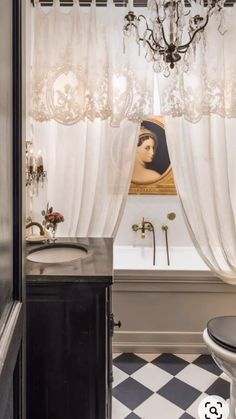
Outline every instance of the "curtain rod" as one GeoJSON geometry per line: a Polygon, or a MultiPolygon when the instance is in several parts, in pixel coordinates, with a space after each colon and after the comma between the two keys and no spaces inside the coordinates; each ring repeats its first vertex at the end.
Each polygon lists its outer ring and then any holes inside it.
{"type": "MultiPolygon", "coordinates": [[[[147,1],[149,0],[134,0],[134,2],[133,6],[136,7],[146,7],[147,5],[147,1]],[[134,4],[137,2],[139,4],[134,4]]],[[[126,7],[128,3],[128,0],[113,0],[114,4],[119,7],[125,6],[126,7]]],[[[43,6],[52,6],[53,4],[53,0],[38,0],[42,7],[43,6]]],[[[60,5],[63,6],[72,6],[75,0],[60,0],[60,5]]],[[[93,0],[79,0],[80,7],[81,6],[85,6],[89,7],[91,5],[92,1],[93,0]]],[[[107,5],[107,0],[96,0],[96,6],[101,6],[106,7],[107,5]]],[[[30,0],[32,5],[35,6],[35,0],[30,0]]]]}
{"type": "MultiPolygon", "coordinates": [[[[133,2],[132,6],[136,8],[137,7],[147,7],[147,4],[148,0],[133,0],[133,2]]],[[[113,0],[115,6],[120,7],[126,7],[128,3],[128,0],[113,0]]],[[[41,5],[44,6],[52,6],[53,4],[53,0],[38,0],[41,5]]],[[[60,5],[63,6],[72,6],[73,4],[73,0],[60,0],[60,5]]],[[[96,0],[96,6],[99,7],[106,7],[107,3],[108,0],[96,0]]],[[[80,6],[89,7],[91,4],[92,0],[79,0],[80,6]]],[[[236,2],[236,0],[225,0],[225,2],[224,6],[227,7],[233,7],[236,2]]],[[[191,7],[191,1],[193,0],[184,0],[185,2],[185,6],[187,7],[191,7]]],[[[35,7],[35,0],[31,0],[31,4],[35,7]]],[[[208,2],[208,0],[204,0],[204,5],[207,6],[208,2]]]]}

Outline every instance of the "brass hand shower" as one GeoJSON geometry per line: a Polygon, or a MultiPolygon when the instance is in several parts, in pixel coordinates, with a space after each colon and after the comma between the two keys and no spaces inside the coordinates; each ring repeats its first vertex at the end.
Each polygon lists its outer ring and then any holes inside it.
{"type": "MultiPolygon", "coordinates": [[[[168,267],[170,264],[169,250],[168,239],[168,228],[169,228],[167,224],[163,224],[162,227],[161,227],[165,234],[166,254],[167,252],[167,261],[168,267]]],[[[173,212],[171,212],[167,214],[167,219],[171,221],[175,219],[176,218],[176,214],[173,212]]]]}

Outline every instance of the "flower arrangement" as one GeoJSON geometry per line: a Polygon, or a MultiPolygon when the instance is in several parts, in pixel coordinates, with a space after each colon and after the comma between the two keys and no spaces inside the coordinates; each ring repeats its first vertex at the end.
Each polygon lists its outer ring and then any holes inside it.
{"type": "Polygon", "coordinates": [[[47,203],[47,206],[46,211],[44,210],[40,213],[44,216],[44,220],[42,223],[45,227],[47,229],[52,229],[53,238],[55,241],[55,235],[58,223],[63,222],[64,222],[64,217],[61,213],[53,211],[53,207],[49,207],[49,203],[47,203]]]}

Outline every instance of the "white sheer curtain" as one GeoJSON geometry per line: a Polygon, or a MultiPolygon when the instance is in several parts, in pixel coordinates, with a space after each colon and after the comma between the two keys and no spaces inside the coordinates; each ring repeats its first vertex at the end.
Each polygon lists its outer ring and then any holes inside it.
{"type": "Polygon", "coordinates": [[[108,7],[95,7],[95,2],[89,7],[80,7],[77,0],[72,7],[60,7],[58,1],[54,0],[53,7],[42,8],[38,3],[33,11],[34,25],[32,44],[31,104],[30,111],[32,126],[31,132],[35,150],[41,148],[47,173],[47,181],[45,189],[40,191],[38,196],[29,201],[29,211],[34,219],[40,220],[40,214],[48,202],[57,211],[63,213],[66,221],[58,226],[58,234],[66,236],[114,236],[122,214],[130,183],[140,123],[144,115],[152,114],[153,84],[153,76],[152,69],[142,55],[138,56],[137,49],[133,46],[133,42],[126,42],[124,55],[122,33],[123,17],[127,10],[115,7],[112,1],[108,1],[108,7]]]}
{"type": "Polygon", "coordinates": [[[228,30],[223,37],[217,29],[219,23],[216,18],[212,20],[206,32],[204,43],[196,45],[196,58],[188,73],[181,76],[175,73],[166,85],[162,79],[162,88],[166,89],[162,97],[162,108],[165,115],[165,122],[168,146],[179,196],[190,232],[194,243],[200,254],[211,269],[227,283],[236,284],[236,50],[235,46],[236,32],[236,7],[225,10],[225,26],[228,30]]]}
{"type": "Polygon", "coordinates": [[[140,125],[127,121],[122,121],[119,128],[111,126],[109,120],[103,121],[97,120],[95,121],[83,121],[73,126],[58,126],[56,122],[44,123],[36,123],[34,129],[35,147],[41,149],[45,159],[48,180],[45,188],[39,191],[38,196],[34,197],[34,218],[40,219],[41,210],[45,208],[47,201],[55,210],[63,213],[65,221],[58,226],[58,234],[63,235],[84,237],[89,236],[101,236],[105,237],[114,235],[119,224],[129,187],[133,164],[132,160],[135,153],[137,135],[140,125]]]}

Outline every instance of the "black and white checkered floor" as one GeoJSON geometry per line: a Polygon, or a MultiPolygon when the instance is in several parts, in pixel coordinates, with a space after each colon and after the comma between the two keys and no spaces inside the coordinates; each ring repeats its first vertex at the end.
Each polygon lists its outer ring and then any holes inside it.
{"type": "Polygon", "coordinates": [[[124,353],[122,354],[114,354],[113,359],[113,374],[114,378],[113,387],[113,407],[112,419],[189,419],[198,418],[197,412],[200,401],[208,395],[218,395],[225,399],[229,398],[230,386],[228,379],[224,373],[219,369],[209,355],[185,354],[142,354],[124,353]]]}

